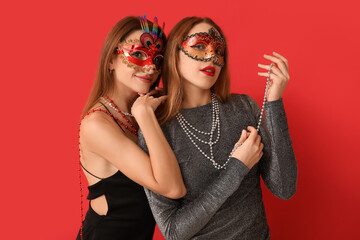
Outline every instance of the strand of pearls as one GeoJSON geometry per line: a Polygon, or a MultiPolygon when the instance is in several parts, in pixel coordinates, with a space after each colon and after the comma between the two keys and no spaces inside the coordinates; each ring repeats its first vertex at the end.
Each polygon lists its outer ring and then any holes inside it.
{"type": "Polygon", "coordinates": [[[219,140],[221,135],[220,128],[220,119],[219,104],[216,98],[215,94],[212,93],[211,97],[212,109],[212,124],[210,132],[207,132],[199,130],[188,122],[182,114],[178,113],[176,116],[177,120],[189,139],[202,155],[210,161],[216,169],[221,170],[219,169],[224,169],[229,161],[231,156],[237,147],[234,147],[229,156],[227,160],[224,164],[220,164],[216,162],[214,158],[213,147],[219,140]],[[204,144],[209,145],[210,154],[208,154],[202,149],[199,146],[195,140],[204,144]],[[209,136],[209,140],[207,141],[200,138],[195,132],[208,136],[209,136]],[[216,130],[217,128],[217,136],[214,142],[213,139],[216,130]]]}
{"type": "MultiPolygon", "coordinates": [[[[221,169],[225,169],[233,153],[238,147],[243,144],[239,141],[233,148],[228,157],[227,161],[222,165],[217,163],[214,158],[213,151],[213,146],[219,141],[220,137],[220,122],[219,105],[217,100],[215,94],[211,93],[212,113],[212,124],[211,131],[207,132],[199,130],[189,123],[181,113],[177,113],[176,117],[181,127],[188,137],[193,144],[203,156],[210,160],[214,167],[219,170],[221,169]],[[198,141],[204,144],[209,145],[210,151],[210,156],[203,151],[198,145],[193,138],[193,137],[198,141]],[[192,131],[205,135],[210,136],[209,141],[203,140],[192,131]],[[216,128],[218,129],[217,133],[217,137],[215,141],[212,141],[216,128]]],[[[264,108],[266,100],[267,93],[270,85],[270,75],[273,64],[270,64],[269,68],[267,74],[268,72],[264,97],[260,115],[257,127],[257,131],[259,131],[263,116],[264,108]]]]}
{"type": "Polygon", "coordinates": [[[271,69],[273,65],[273,63],[270,64],[267,74],[268,73],[266,84],[265,92],[263,101],[263,105],[262,106],[260,115],[257,127],[257,131],[259,131],[263,116],[264,108],[266,100],[267,92],[270,85],[270,77],[271,69]]]}
{"type": "MultiPolygon", "coordinates": [[[[118,110],[113,104],[103,97],[100,97],[105,103],[117,112],[118,112],[118,110]]],[[[127,116],[133,117],[134,116],[130,113],[125,112],[121,110],[120,110],[122,114],[126,115],[127,116]]]]}

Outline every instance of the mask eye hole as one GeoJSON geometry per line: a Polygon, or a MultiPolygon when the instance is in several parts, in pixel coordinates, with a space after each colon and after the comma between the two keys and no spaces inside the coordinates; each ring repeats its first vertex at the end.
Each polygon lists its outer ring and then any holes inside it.
{"type": "Polygon", "coordinates": [[[123,50],[127,51],[130,56],[136,59],[142,60],[146,60],[148,57],[148,56],[144,51],[135,49],[129,49],[125,47],[122,47],[123,50]]]}
{"type": "Polygon", "coordinates": [[[224,52],[220,49],[216,49],[215,53],[218,55],[223,56],[224,56],[224,52]]]}
{"type": "Polygon", "coordinates": [[[140,50],[133,50],[135,51],[131,51],[129,52],[130,56],[131,56],[137,59],[142,60],[146,60],[148,57],[146,53],[140,50]]]}
{"type": "Polygon", "coordinates": [[[208,48],[207,47],[204,43],[198,43],[190,47],[197,50],[204,51],[208,48]]]}

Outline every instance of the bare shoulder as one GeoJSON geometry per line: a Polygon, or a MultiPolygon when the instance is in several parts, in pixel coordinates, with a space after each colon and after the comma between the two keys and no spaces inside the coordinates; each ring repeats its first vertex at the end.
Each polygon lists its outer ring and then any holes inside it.
{"type": "Polygon", "coordinates": [[[102,111],[95,110],[93,113],[91,109],[89,114],[85,116],[81,123],[80,130],[80,137],[86,142],[91,142],[96,144],[97,142],[106,140],[107,139],[115,137],[120,138],[125,136],[118,126],[113,118],[106,113],[102,111]]]}
{"type": "Polygon", "coordinates": [[[100,130],[100,129],[109,125],[111,126],[114,121],[109,115],[104,112],[100,111],[93,111],[95,112],[90,111],[88,115],[85,116],[81,122],[81,131],[93,131],[100,130]]]}

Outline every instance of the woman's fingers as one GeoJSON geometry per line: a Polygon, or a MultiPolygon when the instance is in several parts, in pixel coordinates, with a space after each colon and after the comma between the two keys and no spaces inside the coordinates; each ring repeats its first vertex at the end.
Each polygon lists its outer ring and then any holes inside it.
{"type": "MultiPolygon", "coordinates": [[[[271,71],[273,73],[279,76],[283,76],[282,72],[275,66],[272,66],[271,71]]],[[[269,70],[270,65],[268,65],[258,64],[258,67],[268,70],[269,70]]],[[[268,74],[267,72],[266,74],[268,74]]]]}
{"type": "Polygon", "coordinates": [[[260,151],[263,151],[264,145],[263,143],[260,143],[260,151]]]}
{"type": "MultiPolygon", "coordinates": [[[[269,70],[270,66],[271,65],[258,64],[258,68],[259,67],[263,69],[269,70]]],[[[272,68],[273,68],[273,67],[272,66],[272,68]]]]}
{"type": "Polygon", "coordinates": [[[165,93],[163,89],[158,87],[154,87],[156,88],[152,90],[147,93],[146,95],[153,96],[157,97],[160,96],[164,95],[165,93]]]}
{"type": "Polygon", "coordinates": [[[145,95],[151,96],[157,93],[157,90],[153,89],[155,90],[152,90],[145,95]]]}
{"type": "Polygon", "coordinates": [[[242,130],[242,132],[238,142],[239,144],[239,142],[244,143],[244,142],[247,138],[247,134],[246,130],[242,130]]]}
{"type": "Polygon", "coordinates": [[[155,90],[159,93],[163,95],[165,93],[163,88],[157,87],[155,87],[155,90]]]}
{"type": "MultiPolygon", "coordinates": [[[[288,82],[288,79],[284,76],[283,75],[279,76],[273,73],[270,73],[270,80],[272,80],[272,82],[277,83],[288,82]]],[[[269,76],[268,73],[263,73],[259,72],[258,75],[260,76],[267,77],[269,76]]]]}
{"type": "Polygon", "coordinates": [[[289,66],[288,65],[288,60],[280,54],[275,52],[273,52],[273,55],[279,58],[284,62],[288,69],[289,66]]]}
{"type": "MultiPolygon", "coordinates": [[[[260,64],[258,64],[258,67],[265,69],[268,71],[270,69],[270,65],[260,64]]],[[[275,67],[276,68],[275,64],[273,64],[271,68],[272,71],[275,67]]]]}
{"type": "Polygon", "coordinates": [[[288,76],[288,68],[286,64],[285,65],[284,61],[279,58],[278,58],[274,56],[266,55],[265,53],[264,58],[273,62],[276,63],[279,68],[283,74],[283,75],[288,76]]]}
{"type": "Polygon", "coordinates": [[[253,127],[252,126],[248,126],[247,128],[250,132],[250,134],[248,138],[250,140],[255,141],[258,134],[257,130],[253,127]]]}
{"type": "MultiPolygon", "coordinates": [[[[259,76],[268,77],[269,75],[267,72],[258,72],[258,74],[259,76]]],[[[273,73],[270,73],[270,80],[271,79],[273,79],[277,76],[273,73]]]]}
{"type": "Polygon", "coordinates": [[[167,99],[167,95],[163,95],[165,96],[161,96],[157,98],[155,99],[157,99],[162,103],[163,102],[167,99]]]}
{"type": "Polygon", "coordinates": [[[258,146],[261,144],[261,136],[259,135],[258,134],[255,141],[255,145],[258,146]]]}
{"type": "Polygon", "coordinates": [[[238,141],[234,146],[234,152],[238,151],[238,148],[246,141],[247,137],[247,131],[243,129],[241,133],[241,135],[238,141]]]}
{"type": "Polygon", "coordinates": [[[275,80],[276,83],[279,80],[283,81],[287,81],[287,79],[284,75],[280,74],[282,75],[278,75],[274,73],[270,73],[270,74],[263,72],[258,72],[259,77],[260,76],[267,77],[265,78],[270,77],[270,80],[275,80]]]}
{"type": "MultiPolygon", "coordinates": [[[[277,67],[273,66],[271,69],[270,78],[271,80],[275,80],[276,83],[279,80],[286,81],[288,80],[286,76],[284,75],[283,74],[277,67]]],[[[259,72],[258,75],[260,76],[269,77],[269,73],[267,72],[259,72]]],[[[269,70],[269,65],[258,64],[259,67],[265,69],[269,70]]]]}

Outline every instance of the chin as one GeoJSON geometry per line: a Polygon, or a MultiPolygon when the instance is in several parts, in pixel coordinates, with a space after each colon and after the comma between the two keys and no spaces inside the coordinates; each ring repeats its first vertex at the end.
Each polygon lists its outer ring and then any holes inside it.
{"type": "Polygon", "coordinates": [[[139,93],[145,93],[149,92],[151,84],[150,86],[150,84],[147,86],[136,86],[132,89],[136,92],[139,93]]]}
{"type": "Polygon", "coordinates": [[[197,84],[197,87],[201,88],[199,89],[207,90],[211,88],[216,82],[217,81],[210,81],[212,82],[206,81],[205,82],[201,84],[197,84]]]}

